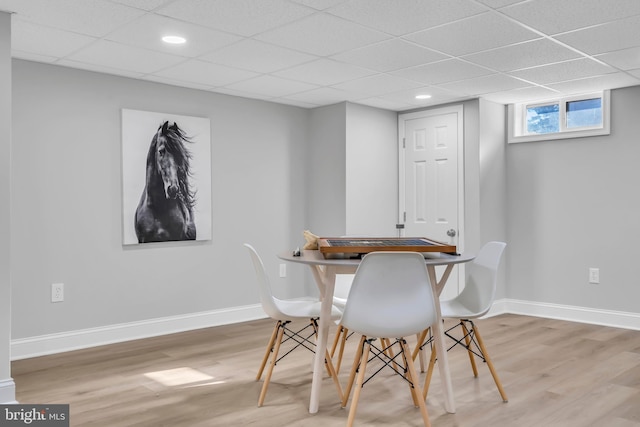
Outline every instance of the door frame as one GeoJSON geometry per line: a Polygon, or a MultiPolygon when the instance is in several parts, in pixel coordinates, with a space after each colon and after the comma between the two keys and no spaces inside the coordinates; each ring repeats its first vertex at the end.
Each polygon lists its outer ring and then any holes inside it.
{"type": "MultiPolygon", "coordinates": [[[[404,213],[406,209],[406,204],[405,193],[406,189],[405,174],[406,169],[405,160],[405,121],[420,118],[454,113],[457,114],[458,139],[457,143],[458,191],[458,240],[457,249],[460,253],[464,251],[465,231],[464,202],[465,198],[464,163],[464,109],[462,104],[443,107],[437,107],[409,113],[398,113],[398,170],[399,174],[398,181],[399,185],[398,198],[398,224],[405,224],[404,213]]],[[[459,277],[459,284],[464,282],[463,277],[459,277]]]]}

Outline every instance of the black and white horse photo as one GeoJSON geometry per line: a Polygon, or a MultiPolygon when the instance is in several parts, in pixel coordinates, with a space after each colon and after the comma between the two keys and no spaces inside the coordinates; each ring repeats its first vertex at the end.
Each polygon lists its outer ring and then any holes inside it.
{"type": "Polygon", "coordinates": [[[174,122],[165,121],[152,137],[146,160],[146,183],[135,213],[135,232],[139,243],[169,241],[196,240],[196,228],[194,218],[195,194],[190,185],[191,172],[190,165],[192,155],[188,147],[190,139],[180,127],[174,122]]]}

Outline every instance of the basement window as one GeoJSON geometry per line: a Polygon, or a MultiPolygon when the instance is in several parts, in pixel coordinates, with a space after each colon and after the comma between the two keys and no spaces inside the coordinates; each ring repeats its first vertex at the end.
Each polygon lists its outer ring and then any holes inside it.
{"type": "Polygon", "coordinates": [[[514,104],[509,105],[509,143],[561,139],[602,135],[610,134],[609,121],[609,91],[562,98],[542,102],[514,104]]]}

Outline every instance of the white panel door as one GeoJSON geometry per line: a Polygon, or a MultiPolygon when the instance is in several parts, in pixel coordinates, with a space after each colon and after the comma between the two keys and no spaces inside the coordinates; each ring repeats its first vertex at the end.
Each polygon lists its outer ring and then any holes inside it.
{"type": "MultiPolygon", "coordinates": [[[[462,252],[462,189],[462,149],[463,145],[462,116],[462,107],[458,106],[399,115],[400,148],[400,171],[399,212],[400,222],[404,224],[404,235],[408,237],[424,237],[455,244],[462,252]]],[[[461,289],[462,273],[458,266],[452,273],[441,296],[446,299],[457,295],[461,289]]]]}

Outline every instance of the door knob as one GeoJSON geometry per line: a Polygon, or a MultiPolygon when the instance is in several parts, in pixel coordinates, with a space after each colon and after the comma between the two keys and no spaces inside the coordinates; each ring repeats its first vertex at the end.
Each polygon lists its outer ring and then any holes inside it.
{"type": "Polygon", "coordinates": [[[450,229],[447,231],[447,235],[450,237],[455,237],[456,235],[457,234],[455,229],[450,229]]]}

